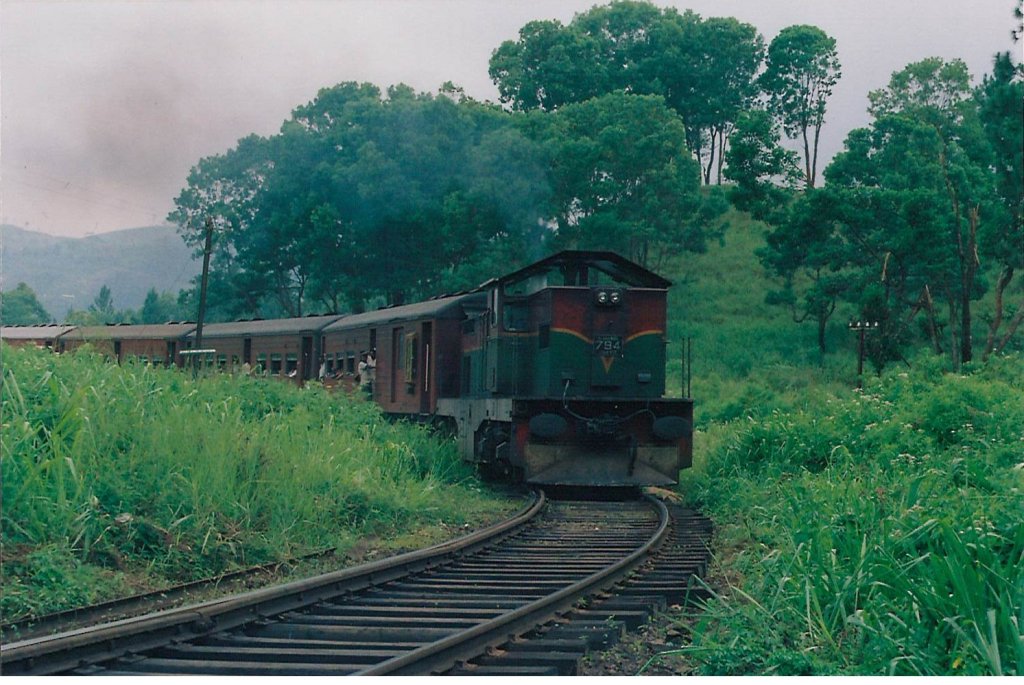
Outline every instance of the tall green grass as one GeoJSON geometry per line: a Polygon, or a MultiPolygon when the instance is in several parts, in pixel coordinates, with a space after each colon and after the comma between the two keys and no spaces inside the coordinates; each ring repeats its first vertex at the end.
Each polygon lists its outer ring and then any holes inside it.
{"type": "Polygon", "coordinates": [[[710,244],[706,253],[683,255],[660,267],[675,282],[669,292],[668,329],[667,394],[678,397],[683,387],[683,339],[692,338],[692,393],[695,399],[695,417],[698,428],[707,429],[714,423],[770,413],[773,409],[801,407],[809,390],[849,385],[856,373],[856,342],[847,329],[848,310],[839,309],[827,328],[828,355],[820,356],[814,323],[796,324],[788,308],[765,304],[765,293],[780,287],[761,266],[754,252],[765,245],[765,225],[734,209],[727,216],[729,225],[720,243],[710,244]]]}
{"type": "Polygon", "coordinates": [[[362,536],[391,534],[430,522],[466,523],[501,506],[481,492],[449,443],[440,442],[418,427],[387,423],[375,405],[313,386],[301,390],[275,381],[217,375],[196,379],[185,373],[139,365],[116,366],[88,353],[55,356],[42,350],[3,348],[2,464],[3,617],[60,609],[123,591],[141,573],[156,585],[210,575],[237,566],[262,562],[325,547],[346,547],[362,536]]]}
{"type": "Polygon", "coordinates": [[[743,419],[715,432],[715,447],[700,472],[687,474],[682,488],[717,521],[720,569],[730,585],[709,607],[695,629],[691,654],[704,674],[776,673],[785,674],[1024,674],[1024,360],[1010,356],[954,374],[944,372],[945,360],[922,356],[913,360],[913,370],[895,369],[879,379],[868,378],[864,392],[811,391],[803,407],[743,419]]]}

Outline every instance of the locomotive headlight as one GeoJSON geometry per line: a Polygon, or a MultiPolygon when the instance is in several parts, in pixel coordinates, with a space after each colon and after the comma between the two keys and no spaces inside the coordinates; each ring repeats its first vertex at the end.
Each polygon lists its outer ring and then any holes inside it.
{"type": "Polygon", "coordinates": [[[609,300],[609,293],[606,291],[599,291],[597,295],[597,302],[600,304],[607,304],[609,300]]]}
{"type": "Polygon", "coordinates": [[[622,298],[622,294],[618,291],[614,291],[610,293],[610,302],[613,304],[619,304],[622,298]]]}

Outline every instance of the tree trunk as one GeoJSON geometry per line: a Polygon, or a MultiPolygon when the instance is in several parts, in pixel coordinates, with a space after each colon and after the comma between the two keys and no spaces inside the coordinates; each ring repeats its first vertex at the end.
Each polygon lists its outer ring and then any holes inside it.
{"type": "Polygon", "coordinates": [[[806,127],[803,127],[802,134],[804,151],[805,171],[805,180],[807,188],[814,188],[814,182],[811,169],[811,156],[806,127]]]}
{"type": "Polygon", "coordinates": [[[826,353],[826,339],[825,335],[826,331],[826,327],[829,316],[828,314],[823,313],[818,315],[818,333],[817,338],[820,353],[823,357],[826,353]]]}
{"type": "Polygon", "coordinates": [[[707,166],[705,167],[703,171],[705,185],[710,185],[711,176],[716,156],[716,149],[717,131],[712,127],[709,148],[709,158],[707,166]]]}
{"type": "Polygon", "coordinates": [[[934,350],[937,355],[941,355],[943,352],[936,322],[934,308],[934,303],[930,291],[929,286],[925,284],[922,295],[928,314],[929,328],[934,350]]]}
{"type": "Polygon", "coordinates": [[[958,329],[957,321],[959,317],[957,315],[957,300],[947,284],[946,291],[947,306],[949,311],[950,333],[951,359],[952,366],[954,370],[959,370],[959,359],[960,347],[957,329],[958,329]]]}
{"type": "Polygon", "coordinates": [[[1003,270],[997,283],[995,292],[994,317],[990,326],[983,355],[981,360],[986,361],[993,351],[995,346],[996,337],[1002,322],[1004,306],[1003,302],[1005,290],[1012,280],[1014,273],[1014,266],[1006,265],[1003,270]]]}
{"type": "Polygon", "coordinates": [[[979,219],[979,207],[975,206],[968,211],[969,231],[967,249],[961,267],[962,274],[961,297],[961,363],[967,363],[972,362],[971,295],[975,275],[980,261],[977,252],[977,230],[979,219]]]}
{"type": "Polygon", "coordinates": [[[722,183],[722,173],[726,143],[727,139],[725,128],[723,128],[719,140],[719,149],[717,163],[717,177],[716,182],[719,187],[722,183]]]}
{"type": "Polygon", "coordinates": [[[817,159],[821,127],[820,124],[815,127],[814,143],[813,145],[812,156],[811,173],[810,178],[809,187],[814,188],[816,184],[816,179],[817,159]]]}
{"type": "Polygon", "coordinates": [[[997,347],[994,351],[996,354],[1001,353],[1022,322],[1024,322],[1024,301],[1022,301],[1019,306],[1015,315],[1008,326],[1007,331],[997,347]]]}

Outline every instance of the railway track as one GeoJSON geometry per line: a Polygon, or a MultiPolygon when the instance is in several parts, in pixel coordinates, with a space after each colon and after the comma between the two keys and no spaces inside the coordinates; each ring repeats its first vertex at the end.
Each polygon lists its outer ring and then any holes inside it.
{"type": "Polygon", "coordinates": [[[89,675],[142,674],[281,675],[405,675],[439,673],[490,675],[571,675],[586,650],[605,647],[667,602],[680,603],[701,595],[692,580],[705,570],[710,525],[707,519],[651,498],[621,502],[548,502],[541,493],[533,503],[510,520],[452,542],[351,569],[238,596],[85,629],[4,645],[0,659],[4,675],[53,674],[89,675]]]}

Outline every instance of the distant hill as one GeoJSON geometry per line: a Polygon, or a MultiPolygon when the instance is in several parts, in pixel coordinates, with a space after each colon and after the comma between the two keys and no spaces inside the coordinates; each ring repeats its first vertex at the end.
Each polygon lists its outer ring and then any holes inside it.
{"type": "Polygon", "coordinates": [[[201,271],[201,263],[192,259],[191,252],[172,226],[154,226],[123,230],[80,238],[58,237],[27,230],[4,224],[0,229],[0,290],[11,290],[23,281],[32,288],[48,312],[59,321],[70,307],[85,309],[104,285],[110,286],[115,309],[140,308],[149,288],[176,293],[189,285],[190,279],[201,271]]]}

